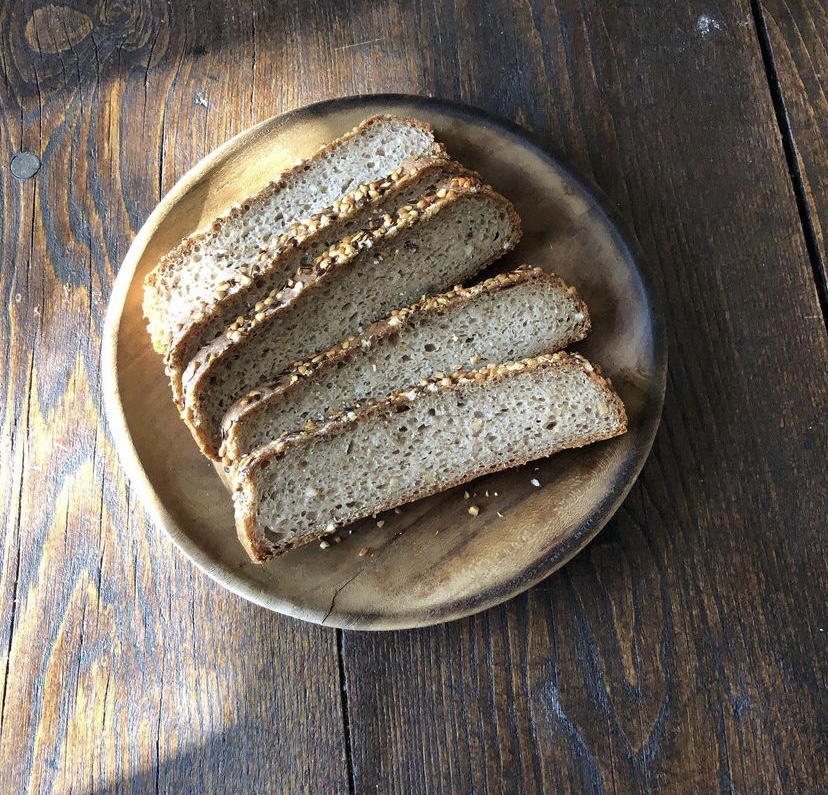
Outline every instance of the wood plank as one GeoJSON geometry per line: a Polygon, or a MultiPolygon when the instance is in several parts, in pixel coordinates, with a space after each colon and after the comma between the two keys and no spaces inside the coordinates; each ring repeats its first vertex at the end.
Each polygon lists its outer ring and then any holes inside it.
{"type": "MultiPolygon", "coordinates": [[[[473,619],[429,630],[376,636],[343,635],[355,792],[697,792],[818,791],[827,773],[819,755],[818,692],[825,679],[821,612],[826,592],[818,562],[824,557],[825,337],[818,322],[819,306],[748,3],[606,4],[597,0],[482,4],[445,0],[400,10],[402,39],[370,53],[371,70],[380,75],[407,60],[412,70],[398,88],[459,98],[524,123],[608,193],[642,243],[654,282],[665,295],[672,369],[663,423],[651,460],[621,512],[600,537],[566,569],[519,599],[473,619]]],[[[372,41],[388,32],[353,3],[349,17],[352,41],[372,41]]],[[[321,22],[316,34],[323,42],[330,36],[321,22]]]]}
{"type": "Polygon", "coordinates": [[[828,128],[828,6],[819,0],[760,0],[761,21],[767,32],[774,75],[777,80],[785,116],[784,124],[789,129],[792,149],[796,160],[795,174],[801,185],[805,225],[813,235],[812,256],[820,273],[824,291],[828,282],[828,128]]]}
{"type": "Polygon", "coordinates": [[[2,317],[0,335],[4,374],[0,466],[3,545],[0,566],[0,759],[0,792],[160,792],[197,793],[247,789],[258,792],[348,792],[335,634],[272,615],[225,592],[187,562],[146,520],[125,482],[101,416],[99,354],[104,313],[112,280],[134,232],[175,178],[230,135],[286,106],[271,72],[261,85],[255,78],[254,41],[241,33],[226,47],[212,47],[224,15],[236,14],[251,30],[253,9],[241,2],[224,10],[218,5],[153,2],[128,7],[89,3],[83,13],[63,5],[3,4],[0,19],[3,40],[0,88],[0,225],[2,317]],[[15,179],[8,165],[12,152],[28,150],[42,158],[41,170],[32,179],[15,179]],[[238,82],[220,80],[232,70],[238,82]],[[255,87],[260,105],[250,102],[255,87]]]}

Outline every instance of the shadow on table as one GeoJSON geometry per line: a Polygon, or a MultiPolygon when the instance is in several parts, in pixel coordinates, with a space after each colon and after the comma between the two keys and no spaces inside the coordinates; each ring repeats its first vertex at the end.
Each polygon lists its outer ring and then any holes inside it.
{"type": "Polygon", "coordinates": [[[90,791],[90,795],[144,795],[148,793],[174,793],[178,795],[200,795],[241,791],[234,788],[244,782],[244,790],[251,793],[290,792],[302,791],[301,783],[304,773],[300,765],[283,767],[277,771],[260,758],[268,749],[252,747],[250,743],[251,732],[238,732],[236,737],[231,729],[214,736],[200,745],[194,746],[170,758],[162,759],[158,765],[120,778],[90,791]]]}

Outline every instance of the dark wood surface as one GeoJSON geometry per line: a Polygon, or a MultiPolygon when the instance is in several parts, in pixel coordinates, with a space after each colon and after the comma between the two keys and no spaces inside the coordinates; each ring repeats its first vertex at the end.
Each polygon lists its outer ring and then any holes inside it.
{"type": "Polygon", "coordinates": [[[439,0],[432,2],[144,2],[127,3],[13,3],[0,6],[0,293],[4,394],[0,440],[0,507],[4,530],[0,571],[0,793],[166,792],[819,793],[828,789],[825,749],[826,607],[825,568],[826,337],[818,287],[825,231],[825,11],[822,2],[639,3],[439,0]],[[608,194],[639,241],[667,312],[671,370],[662,427],[641,479],[614,520],[575,561],[525,595],[473,618],[427,630],[382,634],[337,633],[270,614],[220,589],[186,562],[144,516],[122,475],[101,414],[99,355],[102,323],[111,282],[133,235],[159,199],[188,168],[229,136],[276,113],[339,94],[408,91],[461,100],[519,122],[608,194]]]}
{"type": "Polygon", "coordinates": [[[773,87],[779,123],[784,135],[789,166],[794,175],[804,232],[817,273],[823,299],[823,312],[826,308],[826,274],[828,270],[828,253],[826,239],[828,232],[828,88],[828,4],[794,0],[763,0],[761,14],[758,18],[759,28],[765,50],[766,64],[773,87]]]}

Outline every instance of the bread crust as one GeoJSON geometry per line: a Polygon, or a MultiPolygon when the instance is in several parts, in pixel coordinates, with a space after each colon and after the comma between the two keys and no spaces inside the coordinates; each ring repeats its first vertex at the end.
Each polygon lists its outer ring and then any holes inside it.
{"type": "Polygon", "coordinates": [[[609,414],[614,414],[618,420],[609,433],[594,433],[584,437],[578,445],[557,445],[489,466],[482,466],[459,477],[429,485],[399,499],[393,499],[364,511],[346,513],[338,524],[344,525],[368,515],[381,512],[449,489],[487,474],[518,466],[551,455],[564,449],[572,449],[623,434],[627,429],[627,415],[622,401],[600,370],[581,355],[563,351],[471,371],[459,371],[441,378],[426,379],[418,385],[395,393],[379,401],[373,401],[353,410],[348,410],[332,415],[312,430],[289,432],[241,459],[228,473],[234,486],[233,497],[238,538],[253,561],[261,563],[283,553],[329,534],[329,529],[304,538],[300,543],[276,544],[259,531],[256,519],[256,506],[251,490],[255,472],[295,449],[316,440],[328,440],[344,432],[355,424],[375,415],[392,415],[397,409],[429,394],[481,388],[514,376],[549,369],[576,369],[584,373],[603,393],[609,414]]]}
{"type": "Polygon", "coordinates": [[[219,453],[225,466],[231,466],[236,457],[232,452],[233,427],[254,409],[258,409],[265,403],[277,400],[302,387],[303,383],[313,376],[334,369],[343,363],[351,360],[361,352],[399,334],[401,329],[425,320],[430,316],[441,315],[484,294],[495,294],[521,285],[543,283],[567,293],[576,305],[576,311],[584,316],[575,332],[560,343],[557,350],[581,340],[587,335],[591,327],[588,309],[576,290],[556,274],[549,273],[540,268],[523,265],[513,271],[493,277],[471,287],[456,286],[450,291],[425,298],[409,307],[394,310],[390,315],[368,327],[363,333],[350,337],[328,350],[306,361],[294,363],[284,374],[269,384],[258,387],[234,403],[225,415],[222,425],[223,443],[219,453]]]}
{"type": "Polygon", "coordinates": [[[395,218],[389,215],[384,216],[375,227],[370,227],[333,247],[309,268],[300,270],[284,290],[273,290],[263,302],[263,309],[240,318],[228,327],[223,335],[201,349],[188,366],[182,378],[184,399],[179,404],[180,412],[202,452],[213,460],[217,460],[220,441],[220,428],[206,428],[197,406],[199,390],[210,388],[208,381],[214,364],[229,355],[256,329],[292,308],[302,295],[310,295],[328,280],[330,274],[350,265],[363,252],[369,252],[376,246],[394,237],[417,222],[421,218],[425,220],[439,213],[446,207],[454,203],[467,201],[476,196],[486,196],[505,210],[510,220],[512,235],[490,258],[469,270],[465,278],[471,278],[516,245],[520,235],[520,220],[510,202],[477,179],[469,177],[458,177],[450,179],[445,186],[422,198],[413,206],[402,207],[395,218]]]}
{"type": "Polygon", "coordinates": [[[401,122],[422,130],[432,138],[433,148],[429,155],[448,158],[444,146],[433,139],[433,131],[430,125],[419,120],[380,114],[366,119],[347,133],[319,148],[317,152],[281,173],[277,179],[271,182],[257,193],[240,203],[235,204],[212,222],[209,228],[191,234],[165,255],[144,279],[144,313],[148,322],[153,348],[163,356],[169,352],[170,334],[163,315],[167,303],[160,294],[159,287],[163,277],[175,271],[180,260],[191,255],[195,246],[209,243],[225,225],[234,221],[249,211],[251,203],[265,201],[284,188],[292,176],[307,169],[313,164],[321,160],[342,143],[361,134],[379,124],[392,121],[401,122]]]}

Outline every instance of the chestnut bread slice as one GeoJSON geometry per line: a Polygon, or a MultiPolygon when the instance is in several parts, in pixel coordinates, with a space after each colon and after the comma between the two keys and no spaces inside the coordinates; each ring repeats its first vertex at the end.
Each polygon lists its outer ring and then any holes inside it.
{"type": "Polygon", "coordinates": [[[221,422],[229,406],[253,388],[278,376],[293,362],[310,357],[365,329],[368,325],[425,294],[440,291],[469,278],[514,246],[519,236],[519,221],[510,202],[474,178],[456,177],[415,203],[401,208],[396,216],[386,215],[370,227],[340,242],[306,271],[300,271],[283,291],[273,291],[255,311],[233,323],[218,339],[201,349],[188,367],[183,379],[184,405],[182,415],[204,453],[216,460],[221,440],[221,422]]]}
{"type": "Polygon", "coordinates": [[[364,121],[352,131],[322,148],[314,155],[288,170],[258,193],[213,222],[211,229],[191,235],[165,256],[145,280],[144,311],[154,348],[164,356],[182,322],[214,299],[215,289],[256,257],[263,245],[289,228],[292,223],[310,217],[357,187],[388,175],[404,161],[412,158],[445,155],[443,146],[435,141],[431,128],[423,122],[387,116],[375,116],[364,121]]]}
{"type": "Polygon", "coordinates": [[[299,268],[309,266],[342,238],[356,233],[379,215],[397,212],[400,207],[413,203],[422,195],[453,175],[477,176],[457,163],[443,157],[430,157],[407,161],[383,179],[361,186],[310,218],[294,224],[283,234],[271,239],[257,255],[240,264],[236,272],[216,285],[212,300],[199,310],[182,320],[170,343],[166,359],[167,369],[176,403],[181,403],[183,372],[200,348],[217,338],[236,318],[249,312],[273,289],[283,287],[299,268]]]}
{"type": "Polygon", "coordinates": [[[251,558],[259,563],[334,531],[337,527],[501,469],[626,432],[625,408],[607,380],[583,357],[563,352],[429,380],[371,405],[330,418],[313,430],[287,434],[243,458],[233,473],[233,498],[238,536],[251,558]]]}
{"type": "Polygon", "coordinates": [[[507,362],[558,350],[585,337],[590,327],[587,308],[574,289],[558,277],[539,268],[523,267],[511,273],[499,275],[467,289],[458,285],[452,291],[427,298],[412,306],[392,312],[390,316],[306,362],[295,363],[283,376],[271,384],[261,385],[235,403],[224,417],[221,456],[226,467],[244,455],[289,431],[312,427],[320,418],[371,399],[379,399],[435,375],[465,367],[507,362]]]}

